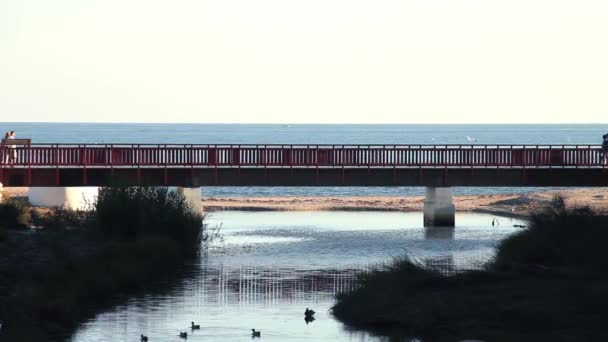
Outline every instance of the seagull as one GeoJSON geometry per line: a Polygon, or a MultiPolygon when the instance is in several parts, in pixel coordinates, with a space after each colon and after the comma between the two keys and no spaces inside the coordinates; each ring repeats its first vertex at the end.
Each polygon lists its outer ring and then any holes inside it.
{"type": "Polygon", "coordinates": [[[477,142],[477,139],[469,136],[466,136],[466,139],[470,142],[477,142]]]}

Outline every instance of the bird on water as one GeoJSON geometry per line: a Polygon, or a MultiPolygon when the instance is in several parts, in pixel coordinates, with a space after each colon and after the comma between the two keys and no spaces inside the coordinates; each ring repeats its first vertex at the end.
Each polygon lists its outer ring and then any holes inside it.
{"type": "Polygon", "coordinates": [[[179,335],[180,339],[181,338],[187,339],[188,335],[187,332],[180,332],[179,335]]]}
{"type": "Polygon", "coordinates": [[[193,330],[200,329],[200,325],[195,325],[194,322],[191,322],[191,329],[193,330]]]}
{"type": "Polygon", "coordinates": [[[146,342],[148,341],[148,337],[142,334],[141,335],[140,341],[142,342],[146,342]]]}
{"type": "Polygon", "coordinates": [[[251,329],[252,331],[252,337],[261,337],[261,331],[256,331],[255,329],[251,329]]]}
{"type": "Polygon", "coordinates": [[[315,311],[311,309],[307,308],[306,308],[305,312],[305,316],[310,317],[312,317],[315,313],[315,311]]]}

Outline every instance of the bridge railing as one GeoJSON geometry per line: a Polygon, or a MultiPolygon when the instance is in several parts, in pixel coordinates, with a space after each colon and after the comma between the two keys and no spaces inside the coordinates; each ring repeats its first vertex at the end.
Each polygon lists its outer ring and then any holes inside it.
{"type": "Polygon", "coordinates": [[[218,167],[480,167],[605,167],[600,145],[335,145],[162,145],[142,144],[134,145],[102,144],[72,145],[66,144],[33,144],[29,146],[5,146],[0,153],[2,165],[44,167],[130,167],[141,166],[172,167],[181,166],[218,167]]]}

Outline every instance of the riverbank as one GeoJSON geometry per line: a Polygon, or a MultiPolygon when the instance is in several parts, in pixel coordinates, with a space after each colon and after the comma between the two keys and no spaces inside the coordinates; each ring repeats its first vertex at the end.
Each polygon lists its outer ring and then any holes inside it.
{"type": "Polygon", "coordinates": [[[355,328],[375,331],[383,335],[400,335],[417,336],[435,341],[470,339],[490,341],[592,341],[607,340],[608,333],[604,328],[605,309],[608,304],[608,278],[604,271],[608,263],[608,256],[602,252],[608,233],[608,215],[594,212],[588,208],[566,207],[563,200],[557,199],[542,211],[531,215],[528,228],[500,241],[495,259],[482,270],[462,272],[451,276],[445,276],[423,265],[404,258],[379,267],[361,276],[359,288],[338,295],[332,312],[339,320],[355,328]]]}
{"type": "Polygon", "coordinates": [[[186,265],[199,256],[202,245],[209,237],[202,215],[191,208],[181,194],[151,188],[113,189],[102,189],[93,209],[83,212],[64,210],[49,211],[43,216],[31,215],[33,209],[21,203],[12,202],[1,204],[0,217],[0,294],[0,341],[64,341],[81,321],[133,294],[159,288],[159,281],[166,280],[160,288],[168,288],[187,269],[186,265]],[[34,225],[40,229],[29,229],[34,225]]]}
{"type": "Polygon", "coordinates": [[[144,239],[132,242],[107,243],[95,240],[78,233],[56,233],[17,231],[9,233],[6,240],[0,243],[0,291],[4,294],[0,300],[0,317],[3,327],[0,333],[0,341],[61,341],[68,337],[81,321],[91,317],[100,311],[126,299],[129,295],[156,290],[160,281],[177,279],[179,274],[185,271],[183,255],[176,244],[167,239],[144,239]]]}

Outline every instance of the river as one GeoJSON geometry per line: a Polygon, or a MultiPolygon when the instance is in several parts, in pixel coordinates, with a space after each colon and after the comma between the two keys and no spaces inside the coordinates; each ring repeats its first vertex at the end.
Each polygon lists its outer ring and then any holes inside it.
{"type": "Polygon", "coordinates": [[[477,268],[492,257],[497,242],[517,230],[512,226],[523,222],[509,218],[498,218],[499,225],[490,225],[494,216],[474,213],[457,213],[456,229],[422,229],[422,214],[393,212],[259,212],[226,211],[213,213],[209,219],[211,225],[221,224],[222,240],[214,242],[202,256],[193,273],[168,292],[133,297],[126,302],[83,323],[70,340],[74,342],[117,341],[139,341],[140,334],[148,335],[150,341],[179,341],[178,332],[188,331],[188,341],[251,341],[251,328],[261,331],[261,341],[385,341],[386,339],[359,331],[354,331],[333,319],[329,311],[334,302],[334,294],[356,287],[356,275],[373,266],[407,254],[411,258],[447,273],[462,269],[477,268]],[[314,322],[305,322],[303,312],[307,307],[317,311],[314,322]],[[188,328],[191,321],[201,325],[201,330],[192,331],[188,328]]]}

